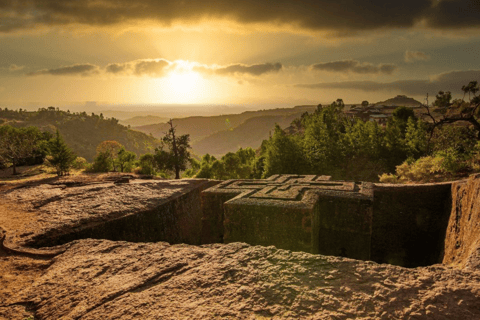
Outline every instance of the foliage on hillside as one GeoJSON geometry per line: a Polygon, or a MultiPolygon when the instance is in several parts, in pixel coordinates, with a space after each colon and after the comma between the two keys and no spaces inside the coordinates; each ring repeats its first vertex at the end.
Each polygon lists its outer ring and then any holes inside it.
{"type": "Polygon", "coordinates": [[[265,142],[263,155],[265,160],[263,176],[267,177],[273,174],[286,173],[315,174],[331,175],[334,179],[374,181],[378,180],[378,175],[384,172],[391,172],[395,170],[395,166],[400,164],[409,157],[421,155],[425,152],[427,138],[425,134],[423,122],[415,118],[411,109],[403,108],[397,109],[385,128],[374,122],[364,122],[360,120],[350,120],[344,117],[340,107],[335,101],[332,105],[318,109],[315,113],[303,115],[300,121],[295,121],[295,126],[303,127],[294,134],[287,134],[277,126],[271,138],[265,142]]]}
{"type": "Polygon", "coordinates": [[[364,122],[358,119],[348,119],[342,112],[342,104],[336,101],[329,106],[319,107],[313,114],[304,113],[298,118],[292,121],[292,125],[285,130],[276,124],[269,139],[263,141],[260,149],[255,153],[241,148],[235,153],[229,152],[219,160],[207,154],[198,162],[194,162],[186,174],[191,176],[220,179],[257,178],[265,178],[275,174],[307,174],[328,175],[337,180],[377,181],[388,182],[438,181],[467,175],[480,169],[480,142],[477,141],[475,128],[459,124],[439,127],[432,133],[432,124],[416,118],[412,108],[398,107],[384,127],[372,121],[364,122]]]}
{"type": "Polygon", "coordinates": [[[106,140],[115,140],[122,144],[127,150],[135,152],[138,155],[151,151],[158,145],[158,141],[154,138],[143,133],[128,129],[128,128],[119,124],[117,119],[113,118],[105,118],[101,115],[92,114],[88,116],[85,112],[79,113],[71,113],[50,107],[46,109],[43,108],[33,112],[22,111],[21,109],[17,111],[0,108],[0,118],[3,126],[7,124],[16,127],[21,127],[34,126],[54,134],[57,128],[67,144],[77,155],[85,158],[89,161],[92,161],[96,154],[96,148],[99,143],[106,140]]]}
{"type": "Polygon", "coordinates": [[[229,179],[246,179],[261,178],[262,168],[257,167],[258,163],[255,152],[252,148],[240,148],[236,153],[230,152],[224,155],[222,158],[218,159],[208,154],[204,155],[200,161],[193,159],[191,161],[191,168],[185,172],[184,177],[190,177],[203,178],[224,180],[229,179]]]}
{"type": "Polygon", "coordinates": [[[0,126],[0,169],[12,164],[13,174],[16,174],[16,166],[18,165],[35,164],[42,163],[48,152],[48,141],[52,136],[50,133],[41,131],[37,128],[32,126],[24,128],[16,128],[8,125],[0,126]]]}

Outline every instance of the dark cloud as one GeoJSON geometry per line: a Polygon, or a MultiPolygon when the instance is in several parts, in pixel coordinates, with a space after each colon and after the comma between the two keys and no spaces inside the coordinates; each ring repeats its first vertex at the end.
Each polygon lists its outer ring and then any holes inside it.
{"type": "Polygon", "coordinates": [[[99,73],[98,72],[98,66],[90,64],[76,64],[76,65],[60,67],[61,68],[45,69],[26,74],[30,76],[41,75],[54,75],[58,76],[71,75],[80,75],[85,76],[99,73]]]}
{"type": "Polygon", "coordinates": [[[417,61],[426,61],[430,59],[430,56],[423,52],[415,51],[408,51],[408,49],[405,53],[404,58],[405,58],[405,62],[410,63],[417,61]]]}
{"type": "Polygon", "coordinates": [[[131,21],[149,19],[166,26],[178,21],[194,23],[202,19],[230,19],[244,24],[253,23],[268,23],[276,25],[292,25],[303,29],[335,31],[339,34],[351,34],[356,31],[389,28],[411,28],[416,22],[425,21],[427,25],[437,28],[480,27],[480,4],[478,0],[444,0],[440,1],[422,0],[389,1],[381,0],[345,0],[341,1],[321,0],[279,0],[275,1],[263,0],[252,1],[238,0],[225,1],[221,0],[187,0],[183,1],[173,0],[140,0],[136,1],[126,0],[61,0],[1,0],[0,5],[0,31],[7,32],[19,29],[33,28],[41,25],[50,26],[71,24],[76,23],[96,26],[117,24],[131,21]]]}
{"type": "Polygon", "coordinates": [[[279,72],[282,68],[282,63],[266,63],[262,64],[247,65],[238,64],[215,68],[206,68],[210,70],[215,74],[220,75],[248,74],[254,76],[259,76],[266,73],[273,72],[279,72]]]}
{"type": "Polygon", "coordinates": [[[283,67],[281,63],[266,63],[262,64],[256,64],[252,65],[236,64],[225,66],[207,66],[203,65],[194,67],[193,70],[201,73],[213,75],[220,75],[224,76],[231,75],[244,75],[259,76],[267,73],[280,71],[283,67]]]}
{"type": "Polygon", "coordinates": [[[165,75],[166,72],[171,63],[163,59],[157,59],[155,60],[140,60],[134,62],[134,73],[137,75],[162,76],[165,75]]]}
{"type": "Polygon", "coordinates": [[[462,86],[467,84],[471,81],[480,81],[480,70],[471,70],[469,71],[454,71],[441,74],[432,77],[428,80],[403,80],[385,83],[370,81],[357,81],[331,82],[311,84],[298,84],[294,86],[299,88],[320,89],[333,89],[356,90],[368,92],[393,91],[399,92],[410,95],[426,95],[427,93],[434,94],[441,90],[445,91],[449,91],[460,95],[462,86]]]}
{"type": "Polygon", "coordinates": [[[480,26],[480,1],[476,0],[443,0],[438,3],[438,1],[434,1],[434,8],[426,13],[425,17],[431,27],[445,29],[471,28],[480,26]]]}
{"type": "Polygon", "coordinates": [[[339,60],[341,61],[336,61],[311,65],[313,70],[317,70],[333,72],[342,72],[344,73],[349,72],[361,74],[377,74],[382,73],[387,74],[391,74],[395,71],[397,67],[392,64],[382,64],[376,65],[369,63],[362,63],[358,61],[354,60],[339,60]]]}
{"type": "MultiPolygon", "coordinates": [[[[28,73],[29,76],[40,75],[59,75],[57,76],[80,75],[85,76],[99,74],[103,72],[114,75],[128,75],[158,77],[163,77],[173,70],[189,68],[200,73],[225,76],[246,75],[259,76],[271,72],[277,72],[283,68],[282,63],[269,63],[248,65],[238,64],[223,66],[214,66],[200,65],[197,63],[186,63],[179,61],[170,61],[163,59],[143,59],[120,63],[115,63],[107,64],[104,69],[92,64],[79,64],[49,69],[45,69],[28,73]]],[[[9,68],[12,70],[13,65],[9,68]]],[[[17,65],[15,68],[19,68],[17,65]]]]}
{"type": "MultiPolygon", "coordinates": [[[[143,76],[145,75],[153,77],[161,77],[165,75],[172,63],[163,59],[150,59],[148,60],[137,60],[120,64],[116,63],[108,64],[103,71],[116,75],[125,74],[133,74],[137,76],[143,76]]],[[[28,76],[41,75],[56,75],[60,76],[71,75],[80,75],[85,76],[90,75],[99,74],[101,70],[98,66],[90,64],[78,64],[74,65],[50,69],[45,69],[33,72],[27,73],[28,76]]]]}
{"type": "Polygon", "coordinates": [[[110,73],[117,74],[125,72],[128,68],[129,67],[125,64],[118,64],[114,63],[106,66],[106,72],[110,73]]]}
{"type": "Polygon", "coordinates": [[[129,74],[133,73],[134,75],[141,76],[147,75],[153,77],[161,77],[165,75],[172,63],[164,59],[147,59],[143,60],[137,60],[129,62],[123,63],[116,63],[108,64],[105,68],[105,72],[118,75],[121,74],[129,74]]]}

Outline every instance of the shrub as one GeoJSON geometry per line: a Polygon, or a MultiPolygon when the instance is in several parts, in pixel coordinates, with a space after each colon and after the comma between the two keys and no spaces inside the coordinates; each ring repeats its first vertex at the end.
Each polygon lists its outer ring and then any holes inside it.
{"type": "Polygon", "coordinates": [[[398,178],[399,177],[394,174],[389,174],[385,173],[381,175],[379,175],[379,181],[383,183],[392,183],[394,184],[399,182],[398,178]]]}
{"type": "Polygon", "coordinates": [[[135,171],[141,174],[154,175],[155,175],[156,172],[155,167],[155,159],[153,154],[145,154],[140,157],[138,164],[139,162],[139,164],[140,169],[135,171]]]}
{"type": "Polygon", "coordinates": [[[112,170],[113,166],[112,167],[112,162],[109,154],[101,152],[95,157],[91,170],[94,172],[108,172],[112,170]]]}
{"type": "Polygon", "coordinates": [[[88,163],[86,159],[82,157],[77,157],[74,161],[72,165],[73,168],[76,169],[86,169],[88,165],[88,163]]]}

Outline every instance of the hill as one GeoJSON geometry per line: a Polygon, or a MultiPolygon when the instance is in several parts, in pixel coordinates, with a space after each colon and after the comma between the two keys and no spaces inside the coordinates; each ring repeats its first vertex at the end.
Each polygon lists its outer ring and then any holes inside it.
{"type": "Polygon", "coordinates": [[[264,139],[268,139],[270,133],[273,129],[275,124],[277,123],[283,128],[289,126],[294,119],[300,117],[302,113],[300,112],[287,115],[267,116],[260,116],[247,119],[246,121],[234,128],[217,132],[192,144],[192,149],[196,154],[201,155],[208,153],[212,155],[219,156],[229,152],[234,152],[240,148],[251,147],[255,149],[259,147],[264,139]]]}
{"type": "Polygon", "coordinates": [[[0,108],[0,125],[11,125],[17,127],[22,127],[33,126],[38,127],[42,130],[54,133],[58,129],[65,141],[73,150],[77,155],[85,158],[91,162],[95,156],[97,145],[103,141],[108,140],[115,140],[124,145],[127,150],[132,151],[139,155],[152,151],[159,142],[154,138],[144,133],[132,130],[122,125],[118,124],[118,120],[114,118],[103,118],[103,116],[94,114],[88,115],[84,112],[80,113],[71,113],[63,111],[51,107],[47,109],[42,108],[37,111],[29,112],[20,110],[16,111],[0,108]]]}
{"type": "Polygon", "coordinates": [[[123,120],[119,120],[119,123],[125,126],[129,126],[129,125],[133,127],[140,126],[148,125],[165,122],[169,120],[169,119],[165,117],[161,117],[157,116],[148,115],[146,116],[137,116],[123,120]]]}
{"type": "Polygon", "coordinates": [[[422,105],[422,103],[412,98],[408,97],[404,95],[397,95],[396,97],[392,98],[386,100],[381,102],[378,102],[374,105],[398,106],[415,107],[418,107],[422,105]]]}
{"type": "MultiPolygon", "coordinates": [[[[284,108],[264,110],[254,111],[247,111],[240,114],[232,114],[206,117],[200,116],[172,119],[178,134],[190,134],[192,144],[195,144],[215,133],[220,132],[226,132],[231,131],[249,119],[257,117],[271,117],[279,121],[278,117],[289,116],[293,114],[297,116],[304,112],[312,112],[316,106],[300,106],[292,108],[284,108]]],[[[135,127],[133,129],[152,135],[157,138],[161,138],[168,129],[169,125],[165,123],[157,123],[157,124],[135,127]]],[[[245,132],[246,137],[251,134],[256,135],[255,131],[259,129],[263,132],[267,132],[272,129],[274,122],[270,127],[270,122],[263,120],[264,125],[269,126],[266,131],[262,128],[252,128],[253,132],[245,132]]]]}

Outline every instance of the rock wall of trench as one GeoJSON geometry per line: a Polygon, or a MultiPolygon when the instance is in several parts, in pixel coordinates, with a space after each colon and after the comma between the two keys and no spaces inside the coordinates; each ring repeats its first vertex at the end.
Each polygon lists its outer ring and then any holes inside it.
{"type": "Polygon", "coordinates": [[[445,235],[451,210],[451,183],[441,183],[439,184],[401,185],[375,184],[374,191],[371,249],[371,259],[379,263],[386,263],[408,267],[426,266],[441,262],[443,257],[445,235]]]}
{"type": "Polygon", "coordinates": [[[445,242],[445,251],[443,263],[447,265],[452,265],[461,268],[465,268],[480,269],[480,174],[472,176],[467,180],[455,182],[452,186],[452,210],[448,224],[445,242]]]}

